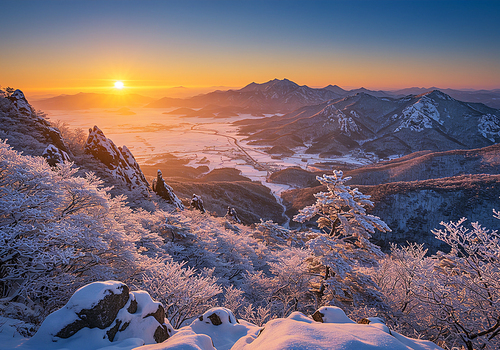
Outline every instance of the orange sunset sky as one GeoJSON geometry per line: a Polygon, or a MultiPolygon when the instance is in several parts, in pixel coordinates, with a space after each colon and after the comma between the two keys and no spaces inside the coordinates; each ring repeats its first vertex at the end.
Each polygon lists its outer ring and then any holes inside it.
{"type": "Polygon", "coordinates": [[[313,87],[336,84],[344,88],[395,89],[415,86],[466,89],[496,89],[500,87],[500,1],[385,1],[258,1],[109,1],[2,1],[0,5],[0,86],[19,88],[31,95],[89,92],[112,92],[115,81],[124,81],[124,91],[159,97],[183,90],[170,88],[185,86],[193,92],[242,87],[253,81],[261,83],[276,78],[285,78],[313,87]]]}

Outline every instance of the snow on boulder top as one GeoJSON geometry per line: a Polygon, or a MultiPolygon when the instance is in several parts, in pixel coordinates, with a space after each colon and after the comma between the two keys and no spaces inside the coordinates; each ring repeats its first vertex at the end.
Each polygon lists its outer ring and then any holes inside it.
{"type": "Polygon", "coordinates": [[[83,309],[88,309],[94,307],[98,303],[106,296],[112,294],[121,294],[125,292],[128,299],[129,289],[123,282],[109,280],[109,281],[94,282],[86,285],[78,289],[71,297],[66,305],[67,308],[77,311],[83,309]]]}
{"type": "Polygon", "coordinates": [[[11,96],[9,96],[9,99],[12,103],[13,108],[18,112],[27,116],[33,115],[32,114],[32,109],[30,105],[25,97],[23,92],[17,88],[11,96]]]}
{"type": "Polygon", "coordinates": [[[340,308],[335,306],[323,306],[316,311],[312,316],[315,321],[325,323],[356,323],[346,316],[344,311],[340,308]]]}
{"type": "Polygon", "coordinates": [[[261,328],[246,321],[238,321],[232,312],[228,309],[221,307],[216,307],[207,311],[197,319],[196,319],[188,326],[181,328],[181,330],[187,329],[192,331],[197,334],[204,334],[210,336],[216,349],[219,350],[227,350],[231,349],[235,342],[249,334],[257,335],[261,328]]]}
{"type": "Polygon", "coordinates": [[[100,129],[96,125],[91,129],[89,129],[89,134],[85,146],[85,152],[92,155],[103,163],[108,169],[112,176],[127,184],[132,189],[138,189],[146,193],[149,186],[149,184],[146,179],[134,157],[127,147],[123,146],[122,148],[116,146],[112,140],[108,139],[100,129]]]}
{"type": "Polygon", "coordinates": [[[129,292],[128,286],[118,281],[104,281],[91,283],[77,290],[64,307],[52,313],[45,319],[37,333],[25,343],[21,349],[84,349],[91,350],[115,347],[121,349],[130,349],[146,344],[161,343],[174,334],[173,328],[165,318],[164,308],[160,303],[153,301],[148,293],[144,291],[129,292]]]}

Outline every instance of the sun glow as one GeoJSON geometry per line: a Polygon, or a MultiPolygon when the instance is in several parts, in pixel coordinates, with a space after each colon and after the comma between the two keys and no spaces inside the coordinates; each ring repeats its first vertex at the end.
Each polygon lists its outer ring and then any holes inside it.
{"type": "Polygon", "coordinates": [[[123,89],[124,87],[124,83],[121,81],[117,81],[114,83],[114,87],[117,89],[123,89]]]}

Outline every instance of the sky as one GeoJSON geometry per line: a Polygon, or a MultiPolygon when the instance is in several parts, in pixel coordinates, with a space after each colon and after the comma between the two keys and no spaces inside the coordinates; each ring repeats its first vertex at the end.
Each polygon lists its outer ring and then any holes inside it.
{"type": "Polygon", "coordinates": [[[287,78],[301,85],[323,87],[330,84],[349,89],[362,87],[389,90],[415,86],[466,89],[499,89],[500,83],[500,1],[348,0],[331,1],[243,0],[221,1],[213,0],[151,1],[104,0],[98,1],[0,0],[0,86],[19,88],[29,94],[51,94],[87,92],[111,92],[116,81],[124,81],[124,91],[154,96],[167,95],[184,89],[171,89],[180,86],[193,89],[240,88],[252,82],[262,83],[275,78],[287,78]]]}

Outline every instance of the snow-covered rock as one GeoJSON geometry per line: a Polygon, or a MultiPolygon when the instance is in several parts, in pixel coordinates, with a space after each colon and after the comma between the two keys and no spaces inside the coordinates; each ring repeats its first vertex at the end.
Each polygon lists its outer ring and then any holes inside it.
{"type": "Polygon", "coordinates": [[[25,97],[23,92],[17,88],[12,95],[8,97],[9,99],[12,103],[12,109],[16,112],[17,112],[26,116],[31,116],[33,112],[32,108],[25,97]]]}
{"type": "Polygon", "coordinates": [[[0,134],[3,134],[3,138],[8,139],[10,145],[15,149],[29,155],[46,157],[49,164],[53,166],[64,161],[70,161],[73,156],[69,149],[65,143],[59,130],[51,126],[42,113],[36,113],[27,100],[21,90],[16,90],[13,94],[5,99],[8,113],[4,113],[0,112],[0,134]]]}
{"type": "Polygon", "coordinates": [[[190,205],[194,208],[198,210],[203,213],[207,212],[206,211],[204,207],[203,201],[200,195],[193,194],[190,205]]]}
{"type": "Polygon", "coordinates": [[[157,179],[153,181],[152,187],[153,191],[157,193],[160,197],[164,199],[169,203],[180,209],[184,209],[184,206],[179,198],[175,194],[173,190],[164,180],[162,176],[162,173],[159,169],[157,172],[157,179]]]}
{"type": "Polygon", "coordinates": [[[162,305],[152,300],[148,293],[143,291],[129,292],[128,286],[120,282],[113,281],[91,283],[77,290],[64,307],[52,313],[45,319],[37,333],[24,345],[29,349],[49,349],[72,348],[100,349],[112,345],[112,342],[123,344],[131,344],[135,347],[145,344],[159,343],[169,338],[174,332],[172,327],[165,318],[165,313],[162,305]]]}
{"type": "Polygon", "coordinates": [[[316,311],[312,316],[315,321],[323,323],[356,323],[348,318],[345,313],[341,308],[333,306],[323,306],[316,311]]]}
{"type": "Polygon", "coordinates": [[[181,330],[188,329],[197,334],[204,334],[209,336],[212,340],[214,345],[217,350],[230,350],[234,344],[239,339],[248,335],[249,334],[257,334],[261,328],[255,325],[245,321],[241,321],[237,320],[232,311],[222,307],[217,307],[207,311],[197,319],[196,319],[188,326],[181,329],[181,330]]]}
{"type": "MultiPolygon", "coordinates": [[[[259,334],[252,333],[239,339],[231,349],[238,350],[264,349],[268,350],[299,349],[331,350],[338,349],[352,349],[361,350],[376,349],[407,350],[411,349],[418,350],[437,350],[442,348],[429,341],[418,340],[405,337],[394,332],[393,336],[375,326],[368,324],[357,324],[347,318],[346,322],[342,322],[338,319],[333,323],[319,323],[295,311],[287,318],[279,318],[268,322],[259,334]]],[[[335,311],[333,315],[337,317],[341,314],[335,311]]]]}
{"type": "Polygon", "coordinates": [[[68,154],[64,151],[51,144],[44,150],[42,156],[45,157],[49,165],[54,166],[58,164],[62,163],[66,161],[71,161],[71,159],[68,154]]]}
{"type": "Polygon", "coordinates": [[[107,167],[112,176],[128,185],[132,189],[137,189],[147,193],[149,184],[134,157],[126,146],[118,147],[114,144],[112,140],[108,139],[98,127],[94,125],[93,129],[89,129],[89,134],[85,146],[85,152],[92,155],[107,167]]]}

